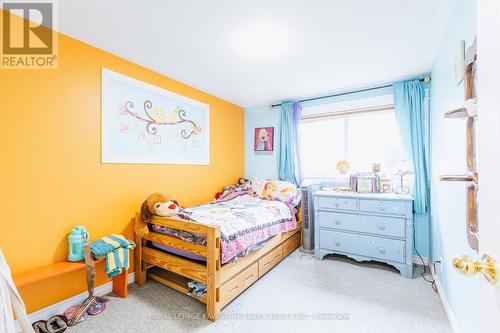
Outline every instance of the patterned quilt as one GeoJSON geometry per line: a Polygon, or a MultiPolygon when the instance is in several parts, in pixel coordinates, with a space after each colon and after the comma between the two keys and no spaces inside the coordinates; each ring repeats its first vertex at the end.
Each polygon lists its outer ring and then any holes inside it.
{"type": "MultiPolygon", "coordinates": [[[[213,202],[183,209],[178,215],[184,219],[220,226],[221,233],[222,263],[226,263],[246,252],[250,248],[280,233],[297,228],[296,211],[294,207],[288,203],[260,199],[247,192],[235,192],[213,202]]],[[[197,243],[204,242],[204,236],[201,240],[198,234],[191,237],[180,237],[190,239],[197,243]]],[[[160,228],[154,228],[161,232],[160,228]]]]}

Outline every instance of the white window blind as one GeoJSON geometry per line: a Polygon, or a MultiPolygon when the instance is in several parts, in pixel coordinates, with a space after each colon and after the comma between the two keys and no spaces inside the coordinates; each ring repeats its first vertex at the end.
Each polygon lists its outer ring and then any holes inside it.
{"type": "Polygon", "coordinates": [[[302,169],[305,178],[332,178],[340,175],[336,168],[337,161],[348,160],[351,166],[349,173],[372,171],[372,163],[381,163],[382,172],[389,176],[395,173],[404,157],[400,136],[392,106],[388,104],[376,107],[372,105],[364,109],[353,110],[344,105],[345,109],[341,110],[332,105],[333,112],[328,112],[328,105],[323,105],[315,111],[313,106],[306,111],[299,126],[302,169]]]}

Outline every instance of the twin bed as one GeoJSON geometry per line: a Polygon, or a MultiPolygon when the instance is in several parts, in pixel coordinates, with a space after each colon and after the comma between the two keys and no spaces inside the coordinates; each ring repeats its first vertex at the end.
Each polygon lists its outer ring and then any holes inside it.
{"type": "Polygon", "coordinates": [[[221,198],[210,203],[183,209],[174,217],[151,216],[149,223],[143,221],[140,214],[136,214],[135,227],[136,239],[135,264],[136,284],[143,285],[148,277],[183,293],[189,294],[188,282],[193,281],[206,285],[206,295],[192,297],[206,304],[206,319],[216,320],[221,309],[262,276],[300,245],[301,214],[299,202],[300,198],[294,185],[282,182],[268,182],[254,181],[253,188],[249,185],[235,186],[227,189],[221,198]],[[280,197],[286,200],[280,201],[280,197]]]}

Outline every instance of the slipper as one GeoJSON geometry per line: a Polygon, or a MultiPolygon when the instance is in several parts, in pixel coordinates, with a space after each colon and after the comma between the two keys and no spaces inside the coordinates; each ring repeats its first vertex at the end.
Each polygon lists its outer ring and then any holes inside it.
{"type": "MultiPolygon", "coordinates": [[[[80,308],[80,304],[72,306],[65,311],[64,314],[64,315],[68,321],[76,311],[80,308]]],[[[85,320],[88,316],[87,312],[85,312],[75,324],[81,322],[85,320]]]]}
{"type": "Polygon", "coordinates": [[[89,307],[87,311],[88,314],[91,315],[96,315],[102,312],[106,309],[106,305],[105,303],[109,300],[103,297],[95,297],[96,301],[96,302],[89,307]]]}
{"type": "Polygon", "coordinates": [[[51,333],[61,333],[63,332],[68,328],[65,316],[57,315],[48,319],[46,323],[46,327],[48,332],[51,333]]]}
{"type": "Polygon", "coordinates": [[[35,333],[49,333],[48,329],[47,331],[46,321],[42,320],[41,320],[32,324],[32,327],[35,333]]]}

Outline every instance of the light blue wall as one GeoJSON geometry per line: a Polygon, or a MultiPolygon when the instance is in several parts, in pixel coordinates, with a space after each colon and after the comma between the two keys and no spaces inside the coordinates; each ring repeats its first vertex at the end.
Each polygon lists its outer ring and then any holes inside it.
{"type": "Polygon", "coordinates": [[[479,319],[479,277],[465,277],[456,272],[452,267],[453,258],[462,254],[475,254],[467,245],[465,229],[466,211],[466,191],[464,183],[445,183],[439,181],[439,174],[463,173],[466,169],[465,121],[461,119],[443,119],[443,113],[463,105],[464,91],[463,83],[457,86],[454,81],[454,54],[460,40],[466,40],[466,49],[473,41],[476,31],[476,2],[472,0],[458,0],[457,5],[452,14],[448,29],[436,56],[432,70],[431,105],[431,214],[432,256],[434,260],[442,259],[442,271],[437,264],[438,279],[443,287],[449,304],[463,332],[475,332],[475,327],[479,319]]]}
{"type": "Polygon", "coordinates": [[[254,177],[269,179],[278,179],[277,154],[277,150],[279,139],[279,126],[280,112],[279,108],[271,109],[267,106],[246,108],[245,111],[245,178],[254,177]],[[260,127],[274,127],[274,152],[254,152],[253,142],[254,138],[254,129],[260,127]]]}
{"type": "MultiPolygon", "coordinates": [[[[245,109],[245,177],[256,177],[270,179],[277,179],[277,163],[279,135],[279,117],[280,112],[279,108],[275,108],[271,109],[267,106],[255,107],[245,109]],[[275,139],[274,143],[275,151],[270,153],[258,152],[253,151],[254,129],[257,127],[275,127],[275,139]]],[[[429,246],[430,242],[429,229],[429,220],[427,215],[415,216],[415,229],[416,247],[421,255],[427,259],[429,256],[429,246]]],[[[321,104],[346,101],[377,96],[386,95],[392,93],[392,87],[388,87],[364,92],[346,95],[304,103],[303,106],[311,106],[321,104]]]]}

